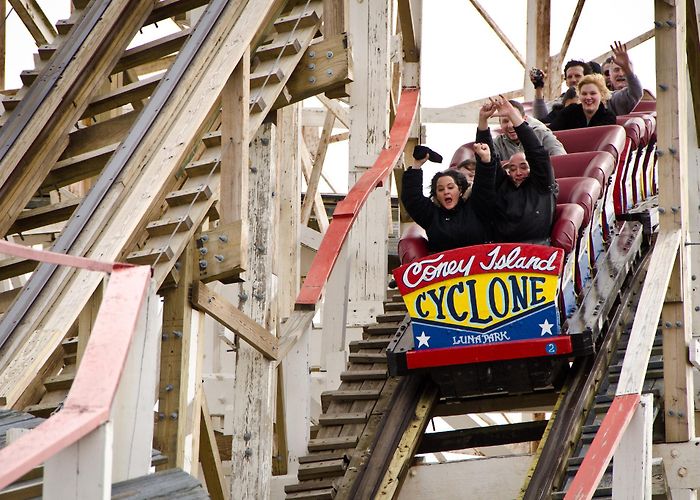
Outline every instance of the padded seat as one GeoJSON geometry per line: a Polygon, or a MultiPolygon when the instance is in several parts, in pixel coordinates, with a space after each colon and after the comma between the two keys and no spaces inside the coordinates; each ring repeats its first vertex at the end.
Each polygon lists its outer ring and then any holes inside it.
{"type": "Polygon", "coordinates": [[[621,115],[616,118],[618,124],[624,127],[627,138],[631,140],[631,147],[634,149],[645,146],[648,141],[649,135],[646,123],[642,117],[627,115],[621,115]]]}
{"type": "Polygon", "coordinates": [[[584,212],[583,226],[588,226],[592,218],[596,202],[600,196],[601,187],[597,180],[587,177],[571,177],[557,180],[559,187],[559,194],[557,200],[558,204],[567,203],[574,203],[579,205],[583,208],[584,212]]]}
{"type": "Polygon", "coordinates": [[[579,205],[575,203],[564,203],[557,204],[555,214],[554,221],[551,232],[551,244],[556,247],[561,248],[568,254],[575,251],[578,236],[582,227],[585,214],[583,208],[579,205]]]}
{"type": "Polygon", "coordinates": [[[588,177],[596,179],[600,183],[601,189],[601,196],[607,183],[615,168],[615,162],[613,157],[610,153],[603,151],[588,152],[571,153],[564,155],[551,157],[553,168],[557,179],[573,177],[588,177]]]}
{"type": "Polygon", "coordinates": [[[624,128],[618,125],[606,125],[602,126],[556,131],[554,133],[568,153],[572,153],[590,151],[606,151],[614,156],[616,163],[625,148],[626,136],[624,128]]]}
{"type": "Polygon", "coordinates": [[[425,232],[421,227],[416,224],[412,224],[405,229],[398,243],[398,254],[401,264],[407,264],[426,256],[432,252],[428,249],[427,238],[425,232]]]}

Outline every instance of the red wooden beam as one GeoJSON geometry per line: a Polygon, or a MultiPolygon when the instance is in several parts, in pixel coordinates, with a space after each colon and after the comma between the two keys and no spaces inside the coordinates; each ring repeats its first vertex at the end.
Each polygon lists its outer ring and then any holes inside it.
{"type": "Polygon", "coordinates": [[[137,324],[142,306],[147,296],[152,270],[147,266],[115,266],[111,276],[82,361],[62,410],[0,451],[0,490],[62,450],[78,441],[107,421],[137,324]]]}
{"type": "Polygon", "coordinates": [[[346,197],[337,205],[331,222],[325,234],[302,287],[296,299],[295,309],[313,309],[320,299],[322,292],[336,262],[341,249],[360,210],[373,190],[381,185],[398,161],[406,145],[418,106],[419,90],[415,88],[403,88],[395,120],[390,132],[389,147],[382,150],[374,164],[351,189],[346,197]]]}
{"type": "Polygon", "coordinates": [[[625,431],[635,412],[640,400],[640,393],[616,396],[612,403],[586,455],[565,496],[565,500],[574,500],[591,499],[625,431]]]}

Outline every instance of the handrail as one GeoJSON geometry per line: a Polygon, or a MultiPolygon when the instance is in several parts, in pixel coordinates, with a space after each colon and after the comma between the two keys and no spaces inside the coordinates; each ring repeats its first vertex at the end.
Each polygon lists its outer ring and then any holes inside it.
{"type": "Polygon", "coordinates": [[[147,297],[151,276],[151,267],[99,262],[73,256],[29,249],[0,240],[0,252],[12,255],[25,257],[31,253],[32,257],[45,261],[105,272],[111,272],[109,282],[81,363],[63,408],[31,431],[0,451],[0,489],[4,488],[49,458],[86,436],[108,420],[143,304],[147,297]]]}
{"type": "Polygon", "coordinates": [[[383,149],[372,166],[350,190],[347,196],[337,205],[331,222],[313,260],[309,271],[295,302],[295,309],[300,310],[313,309],[320,299],[324,287],[329,278],[342,247],[361,209],[372,191],[381,184],[399,159],[406,145],[418,106],[419,89],[403,87],[395,120],[390,132],[388,148],[383,149]]]}
{"type": "Polygon", "coordinates": [[[592,497],[626,430],[640,401],[643,386],[645,370],[648,364],[666,293],[682,237],[680,229],[661,231],[655,245],[647,275],[653,277],[646,280],[640,296],[639,304],[634,318],[626,355],[623,364],[615,397],[566,494],[565,500],[588,499],[592,497]]]}

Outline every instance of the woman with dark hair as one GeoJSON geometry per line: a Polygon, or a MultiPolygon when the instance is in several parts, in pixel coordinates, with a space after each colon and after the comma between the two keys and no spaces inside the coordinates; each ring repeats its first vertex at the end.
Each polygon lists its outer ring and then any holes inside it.
{"type": "Polygon", "coordinates": [[[495,197],[494,184],[497,165],[495,158],[486,144],[475,144],[476,162],[476,171],[471,195],[466,201],[462,197],[469,185],[465,175],[453,169],[438,172],[431,181],[430,197],[423,196],[423,172],[421,167],[428,159],[428,155],[418,161],[404,173],[401,199],[405,208],[414,221],[424,229],[428,237],[428,248],[434,252],[492,241],[492,234],[490,218],[495,206],[495,197]]]}

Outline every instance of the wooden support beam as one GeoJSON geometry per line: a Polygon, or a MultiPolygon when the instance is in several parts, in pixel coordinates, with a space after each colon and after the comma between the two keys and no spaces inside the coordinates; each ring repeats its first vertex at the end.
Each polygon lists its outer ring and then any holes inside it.
{"type": "Polygon", "coordinates": [[[498,26],[488,13],[477,0],[470,0],[470,2],[498,37],[519,63],[525,68],[526,64],[524,59],[515,46],[498,26]]]}
{"type": "MultiPolygon", "coordinates": [[[[653,28],[625,42],[625,44],[629,50],[654,37],[658,29],[653,28]]],[[[599,63],[603,63],[608,57],[612,56],[612,49],[592,59],[594,61],[599,63]]]]}
{"type": "Polygon", "coordinates": [[[416,39],[414,25],[414,18],[413,9],[411,4],[411,0],[398,0],[398,17],[401,31],[403,48],[403,59],[407,62],[419,62],[420,50],[416,39]]]}
{"type": "MultiPolygon", "coordinates": [[[[677,267],[668,284],[668,290],[661,317],[664,346],[664,401],[666,436],[666,442],[687,441],[695,436],[692,368],[688,358],[689,343],[692,336],[692,285],[693,263],[687,260],[686,240],[689,236],[689,211],[688,164],[691,153],[688,143],[688,68],[686,61],[686,44],[685,29],[686,15],[685,2],[676,2],[674,7],[661,0],[655,0],[656,50],[656,85],[668,85],[668,90],[657,95],[657,152],[661,153],[657,161],[659,192],[660,232],[677,230],[683,235],[679,251],[674,259],[677,267]]],[[[645,307],[640,300],[639,308],[645,307]]],[[[693,199],[693,208],[697,205],[693,199]]]]}
{"type": "Polygon", "coordinates": [[[246,261],[244,248],[247,244],[243,229],[242,221],[238,220],[233,222],[221,223],[214,229],[198,233],[195,238],[197,242],[199,267],[198,279],[204,283],[216,280],[227,281],[237,280],[244,269],[244,265],[246,261]]]}
{"type": "Polygon", "coordinates": [[[84,39],[82,44],[76,44],[73,52],[69,51],[61,54],[69,60],[56,62],[57,66],[64,65],[61,70],[33,86],[27,95],[38,96],[32,103],[35,109],[25,108],[26,113],[13,119],[3,127],[2,156],[0,160],[0,233],[5,234],[40,184],[68,142],[68,132],[87,105],[90,95],[104,81],[117,55],[123,51],[151,9],[153,4],[126,0],[110,3],[102,9],[94,9],[83,19],[83,23],[93,23],[94,27],[84,39]],[[51,90],[51,100],[42,100],[47,104],[39,107],[41,102],[38,98],[48,85],[51,90]]]}
{"type": "Polygon", "coordinates": [[[200,439],[199,460],[201,463],[204,477],[207,487],[207,492],[213,500],[224,500],[228,498],[228,490],[222,466],[219,450],[205,397],[202,397],[201,406],[200,439]]]}
{"type": "Polygon", "coordinates": [[[286,87],[291,97],[288,103],[283,104],[277,100],[274,108],[282,107],[291,103],[295,103],[312,96],[331,91],[344,91],[346,84],[352,82],[352,62],[351,53],[348,47],[347,34],[342,33],[311,44],[289,78],[286,87]]]}
{"type": "MultiPolygon", "coordinates": [[[[324,0],[323,6],[324,10],[323,19],[323,31],[324,39],[330,39],[338,35],[347,33],[348,30],[347,25],[348,14],[347,12],[348,4],[347,0],[324,0]]],[[[335,98],[349,96],[347,86],[344,84],[336,88],[327,91],[326,96],[329,98],[335,98]]]]}
{"type": "Polygon", "coordinates": [[[321,177],[322,170],[332,131],[335,120],[334,114],[328,111],[323,126],[317,152],[315,155],[311,172],[307,179],[307,187],[301,211],[301,225],[308,225],[308,221],[310,217],[321,177]]]}
{"type": "MultiPolygon", "coordinates": [[[[559,51],[559,58],[563,60],[566,56],[569,46],[577,25],[579,21],[581,12],[585,3],[585,0],[578,0],[570,21],[570,23],[563,41],[561,47],[559,51]]],[[[549,21],[545,23],[549,26],[549,21]]],[[[548,16],[547,21],[550,20],[548,16]]]]}
{"type": "Polygon", "coordinates": [[[168,462],[157,468],[161,470],[178,467],[196,476],[198,459],[200,455],[199,449],[202,389],[201,384],[201,362],[199,354],[203,340],[201,329],[202,316],[191,308],[189,301],[189,288],[194,279],[194,268],[196,264],[195,242],[191,242],[186,248],[180,259],[180,278],[177,284],[163,291],[163,326],[161,340],[161,358],[158,411],[158,417],[155,424],[154,446],[168,457],[168,462]]]}
{"type": "Polygon", "coordinates": [[[338,102],[327,98],[327,97],[319,95],[318,98],[324,105],[337,119],[341,123],[347,128],[349,129],[350,117],[350,113],[348,109],[344,107],[338,102]]]}
{"type": "MultiPolygon", "coordinates": [[[[120,260],[132,250],[131,241],[137,241],[152,214],[160,210],[162,201],[170,188],[172,180],[189,160],[195,146],[201,143],[201,136],[218,113],[218,97],[234,66],[257,35],[261,23],[268,23],[282,5],[283,0],[250,0],[245,4],[219,1],[211,3],[202,20],[212,28],[193,33],[195,44],[179,55],[190,59],[183,73],[172,80],[172,88],[166,87],[162,93],[156,92],[149,103],[158,102],[158,114],[140,113],[138,126],[123,143],[131,146],[119,160],[123,164],[121,181],[105,187],[99,206],[80,233],[82,237],[71,245],[71,254],[92,255],[103,260],[120,260]]],[[[99,281],[88,274],[60,268],[38,289],[41,298],[25,312],[18,313],[25,319],[12,336],[18,339],[37,338],[36,342],[10,342],[0,355],[0,367],[13,367],[0,372],[0,395],[7,397],[8,404],[21,405],[23,393],[39,378],[38,374],[57,347],[99,281]],[[44,323],[56,326],[49,328],[39,326],[44,323]]],[[[161,284],[172,268],[173,262],[156,269],[157,285],[161,284]]],[[[177,255],[181,252],[188,240],[178,238],[177,255]]]]}
{"type": "MultiPolygon", "coordinates": [[[[527,0],[527,5],[526,62],[526,70],[533,67],[540,68],[551,75],[552,73],[548,67],[550,59],[550,36],[551,0],[527,0]]],[[[529,71],[524,71],[524,80],[525,100],[532,100],[534,97],[534,89],[531,84],[529,78],[529,71]]]]}
{"type": "MultiPolygon", "coordinates": [[[[228,80],[222,92],[222,124],[221,181],[220,204],[224,223],[246,219],[248,203],[248,180],[249,146],[250,140],[248,127],[249,123],[249,111],[250,89],[249,83],[250,73],[250,50],[247,49],[228,80]]],[[[242,248],[242,258],[246,257],[246,248],[242,248]]],[[[243,247],[247,247],[247,241],[242,239],[243,247]]],[[[241,231],[247,231],[245,224],[241,231]]]]}
{"type": "Polygon", "coordinates": [[[696,0],[687,0],[687,15],[686,50],[688,66],[688,73],[690,80],[690,90],[692,97],[692,101],[693,113],[696,126],[696,142],[700,143],[700,109],[700,47],[699,22],[698,18],[700,3],[696,0]]]}
{"type": "Polygon", "coordinates": [[[224,326],[237,334],[267,359],[277,360],[278,342],[277,338],[244,313],[240,311],[226,299],[201,282],[195,282],[192,287],[192,295],[191,299],[193,307],[210,315],[224,326]]]}
{"type": "MultiPolygon", "coordinates": [[[[321,233],[325,233],[326,229],[328,228],[329,222],[324,203],[319,191],[317,190],[314,195],[313,204],[314,213],[321,233]]],[[[309,152],[303,139],[301,142],[301,154],[302,172],[307,183],[311,177],[313,170],[313,166],[309,152]]]]}
{"type": "MultiPolygon", "coordinates": [[[[237,351],[234,390],[234,405],[232,423],[234,431],[231,460],[231,498],[268,498],[270,494],[270,483],[272,459],[274,400],[274,363],[247,344],[242,343],[237,351]]],[[[251,162],[256,171],[251,173],[249,199],[249,217],[250,231],[249,263],[246,273],[247,282],[240,285],[240,292],[247,297],[242,306],[242,312],[262,328],[271,325],[270,314],[275,312],[272,308],[274,294],[272,272],[272,257],[276,252],[274,235],[277,218],[275,203],[270,194],[277,181],[277,166],[274,148],[276,143],[273,126],[267,122],[261,126],[251,145],[251,162]]]]}
{"type": "Polygon", "coordinates": [[[46,45],[52,43],[57,34],[55,28],[44,13],[39,3],[35,0],[9,0],[10,4],[34,39],[37,46],[46,45]]]}

